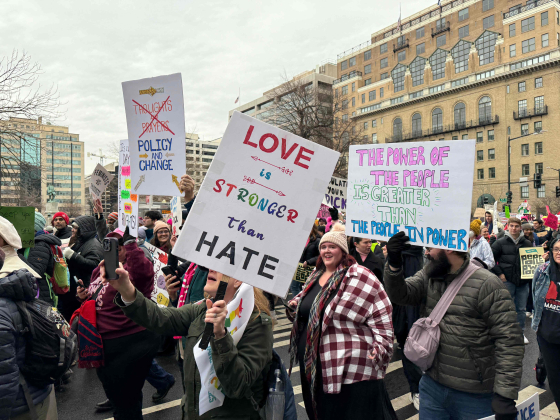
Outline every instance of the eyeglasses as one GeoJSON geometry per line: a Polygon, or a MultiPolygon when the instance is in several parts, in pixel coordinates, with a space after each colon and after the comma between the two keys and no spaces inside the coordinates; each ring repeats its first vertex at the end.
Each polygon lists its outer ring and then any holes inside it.
{"type": "Polygon", "coordinates": [[[560,253],[560,249],[554,248],[553,250],[552,248],[552,253],[555,254],[556,254],[560,253]]]}

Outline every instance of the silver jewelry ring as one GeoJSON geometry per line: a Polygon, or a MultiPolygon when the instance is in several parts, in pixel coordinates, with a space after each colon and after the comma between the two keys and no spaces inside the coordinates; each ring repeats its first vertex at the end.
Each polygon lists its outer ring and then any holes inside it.
{"type": "Polygon", "coordinates": [[[217,313],[215,313],[214,316],[214,318],[217,318],[217,313]]]}

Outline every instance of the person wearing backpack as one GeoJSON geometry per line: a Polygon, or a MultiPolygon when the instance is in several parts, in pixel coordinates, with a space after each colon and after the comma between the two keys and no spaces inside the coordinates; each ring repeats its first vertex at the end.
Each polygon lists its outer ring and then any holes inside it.
{"type": "MultiPolygon", "coordinates": [[[[516,321],[516,312],[511,296],[499,278],[486,269],[478,268],[469,275],[454,297],[439,323],[440,338],[433,362],[426,370],[420,382],[420,419],[450,419],[460,413],[463,419],[479,419],[495,414],[496,420],[515,420],[517,413],[515,405],[521,380],[524,351],[523,336],[519,325],[516,321]]],[[[420,271],[406,279],[403,273],[403,253],[410,248],[409,239],[402,231],[390,238],[387,244],[387,260],[384,277],[387,292],[391,301],[400,305],[424,305],[421,316],[425,317],[430,315],[452,282],[471,266],[468,252],[427,248],[426,255],[428,262],[420,271]]],[[[423,320],[419,319],[413,329],[423,320]]]]}

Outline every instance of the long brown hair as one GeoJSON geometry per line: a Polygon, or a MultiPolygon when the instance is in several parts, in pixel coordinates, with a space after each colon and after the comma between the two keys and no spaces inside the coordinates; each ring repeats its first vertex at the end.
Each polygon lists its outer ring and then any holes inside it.
{"type": "MultiPolygon", "coordinates": [[[[349,267],[357,263],[354,257],[342,251],[342,257],[340,263],[339,261],[339,265],[341,264],[345,267],[349,267]]],[[[325,265],[321,257],[321,255],[320,254],[317,258],[316,266],[316,270],[320,270],[325,267],[325,265]]]]}
{"type": "Polygon", "coordinates": [[[310,240],[310,242],[313,241],[315,241],[319,235],[319,231],[317,226],[314,224],[313,223],[312,229],[309,236],[310,240]]]}
{"type": "Polygon", "coordinates": [[[171,231],[170,229],[166,227],[169,233],[169,236],[167,242],[163,243],[161,243],[157,237],[157,233],[154,233],[152,238],[149,243],[157,248],[166,252],[170,252],[172,248],[171,241],[170,243],[171,235],[171,231]],[[162,249],[165,247],[167,249],[162,249]]]}

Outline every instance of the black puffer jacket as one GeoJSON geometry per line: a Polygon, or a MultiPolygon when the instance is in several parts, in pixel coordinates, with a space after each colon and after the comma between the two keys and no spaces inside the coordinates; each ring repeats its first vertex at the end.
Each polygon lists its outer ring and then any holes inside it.
{"type": "Polygon", "coordinates": [[[55,234],[55,236],[62,240],[63,239],[69,239],[72,235],[72,231],[71,227],[67,226],[65,228],[57,230],[55,234]]]}
{"type": "Polygon", "coordinates": [[[317,259],[319,255],[319,244],[321,238],[317,237],[313,242],[311,239],[303,251],[299,262],[302,263],[306,262],[310,266],[315,266],[317,259]]]}
{"type": "Polygon", "coordinates": [[[498,276],[504,274],[507,280],[518,286],[531,282],[533,279],[521,279],[521,270],[519,249],[522,248],[533,247],[532,243],[521,234],[517,245],[507,231],[504,237],[495,241],[492,246],[492,250],[496,264],[491,270],[495,274],[498,276]]]}
{"type": "MultiPolygon", "coordinates": [[[[35,278],[26,270],[17,270],[5,277],[0,279],[0,419],[9,419],[29,411],[22,389],[19,383],[19,367],[23,366],[25,358],[25,339],[20,333],[23,329],[22,319],[14,301],[32,301],[36,295],[37,289],[35,278]]],[[[47,398],[51,390],[52,385],[42,388],[37,388],[28,384],[34,404],[38,404],[47,398]]]]}
{"type": "Polygon", "coordinates": [[[367,256],[365,260],[362,260],[361,254],[354,248],[350,251],[350,255],[354,257],[359,265],[366,267],[368,269],[383,283],[383,273],[384,265],[382,260],[372,252],[370,251],[367,256]]]}

